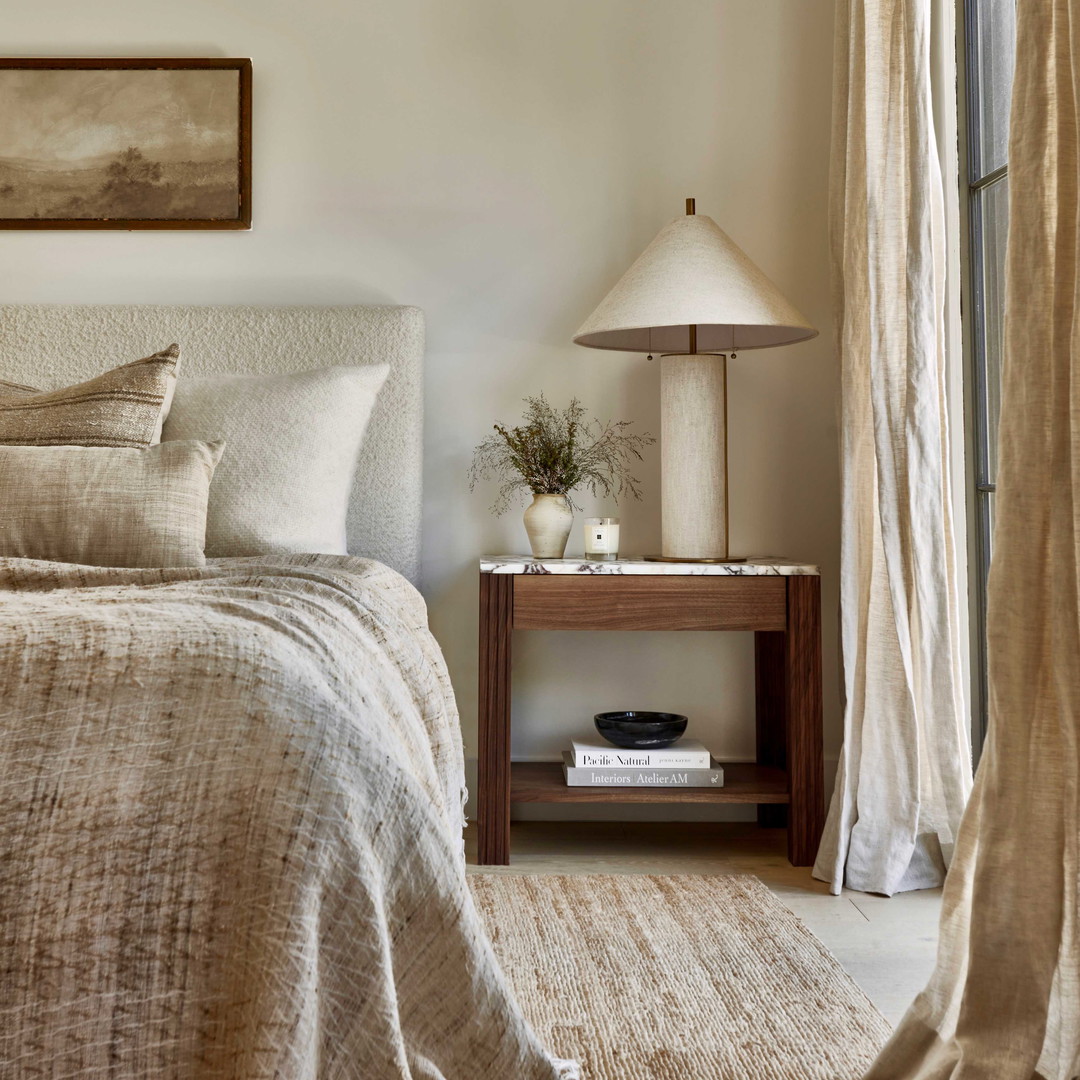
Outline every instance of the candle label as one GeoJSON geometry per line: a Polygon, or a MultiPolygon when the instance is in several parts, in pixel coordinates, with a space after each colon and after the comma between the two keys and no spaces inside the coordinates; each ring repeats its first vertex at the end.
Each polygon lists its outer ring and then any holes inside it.
{"type": "Polygon", "coordinates": [[[585,548],[586,554],[617,554],[619,546],[619,536],[620,528],[618,524],[595,523],[585,522],[585,548]]]}

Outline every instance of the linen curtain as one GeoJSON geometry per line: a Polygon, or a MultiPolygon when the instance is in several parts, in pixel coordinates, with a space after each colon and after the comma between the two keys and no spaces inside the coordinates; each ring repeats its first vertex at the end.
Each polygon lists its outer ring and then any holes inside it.
{"type": "Polygon", "coordinates": [[[844,667],[845,737],[833,798],[813,874],[839,892],[842,887],[887,894],[942,884],[971,784],[970,741],[963,683],[949,466],[944,371],[944,202],[931,108],[931,0],[837,0],[830,224],[842,385],[841,424],[842,489],[841,640],[844,667]]]}
{"type": "Polygon", "coordinates": [[[1068,1080],[1080,1074],[1080,945],[1077,934],[1080,827],[1077,802],[1080,711],[1080,226],[1080,0],[1019,0],[1010,143],[1005,336],[996,516],[988,617],[990,735],[947,881],[937,968],[871,1071],[869,1080],[1068,1080]]]}

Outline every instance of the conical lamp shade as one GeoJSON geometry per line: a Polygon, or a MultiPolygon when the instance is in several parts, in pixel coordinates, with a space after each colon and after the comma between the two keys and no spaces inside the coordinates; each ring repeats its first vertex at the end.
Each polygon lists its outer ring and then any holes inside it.
{"type": "Polygon", "coordinates": [[[756,265],[709,216],[690,214],[671,221],[653,240],[585,322],[572,340],[583,346],[611,350],[666,353],[721,352],[776,346],[812,338],[818,333],[756,265]],[[689,326],[697,326],[696,351],[690,343],[689,326]]]}

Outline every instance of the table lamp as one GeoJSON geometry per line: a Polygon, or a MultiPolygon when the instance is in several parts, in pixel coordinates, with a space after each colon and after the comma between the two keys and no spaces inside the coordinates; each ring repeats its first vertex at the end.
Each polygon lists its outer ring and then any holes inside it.
{"type": "Polygon", "coordinates": [[[661,354],[661,455],[662,555],[649,557],[665,561],[704,562],[744,561],[728,554],[727,439],[727,357],[737,351],[782,345],[812,338],[818,333],[753,262],[708,216],[695,214],[695,199],[686,199],[686,215],[665,226],[579,329],[573,341],[589,348],[661,354]]]}

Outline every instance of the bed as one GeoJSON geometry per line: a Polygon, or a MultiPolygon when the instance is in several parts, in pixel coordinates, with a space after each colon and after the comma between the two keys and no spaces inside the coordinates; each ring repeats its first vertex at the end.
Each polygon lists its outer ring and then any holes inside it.
{"type": "Polygon", "coordinates": [[[362,452],[348,522],[348,554],[287,554],[211,560],[198,566],[124,568],[0,557],[0,675],[4,689],[0,751],[0,1078],[342,1078],[434,1080],[572,1077],[576,1066],[549,1058],[527,1027],[495,962],[466,887],[461,841],[464,784],[460,736],[452,692],[415,581],[419,564],[422,317],[412,308],[0,307],[0,363],[5,380],[74,382],[157,341],[183,341],[185,373],[290,371],[330,364],[390,364],[362,452]]]}

